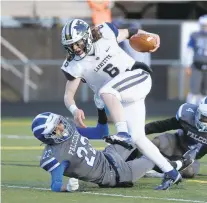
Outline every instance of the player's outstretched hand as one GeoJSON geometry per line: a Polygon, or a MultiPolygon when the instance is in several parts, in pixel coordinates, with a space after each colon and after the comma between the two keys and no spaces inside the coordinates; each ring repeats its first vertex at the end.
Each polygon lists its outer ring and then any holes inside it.
{"type": "Polygon", "coordinates": [[[150,34],[152,38],[153,37],[156,41],[157,42],[155,48],[154,49],[149,51],[150,53],[151,51],[151,53],[156,51],[160,46],[160,39],[159,35],[155,34],[150,34]]]}
{"type": "Polygon", "coordinates": [[[150,36],[156,40],[156,45],[154,49],[149,51],[150,53],[151,51],[151,53],[156,51],[160,46],[160,38],[158,34],[150,33],[143,30],[139,29],[137,34],[148,34],[146,35],[150,36]]]}
{"type": "Polygon", "coordinates": [[[86,128],[86,126],[83,121],[85,118],[84,111],[80,109],[77,109],[74,114],[74,118],[76,125],[80,126],[78,127],[86,128]]]}

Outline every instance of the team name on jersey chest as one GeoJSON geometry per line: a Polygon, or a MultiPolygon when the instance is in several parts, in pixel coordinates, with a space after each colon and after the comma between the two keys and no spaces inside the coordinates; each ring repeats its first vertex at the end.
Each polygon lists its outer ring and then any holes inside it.
{"type": "Polygon", "coordinates": [[[76,151],[78,141],[79,137],[79,135],[78,134],[74,134],[73,139],[72,137],[71,145],[70,145],[68,153],[72,155],[74,155],[74,154],[76,151]]]}
{"type": "Polygon", "coordinates": [[[107,63],[112,56],[109,54],[100,62],[102,63],[98,64],[99,65],[95,67],[94,71],[97,72],[107,63]]]}
{"type": "Polygon", "coordinates": [[[200,135],[194,133],[190,131],[188,131],[187,134],[187,136],[191,137],[192,139],[196,140],[196,141],[207,145],[207,138],[204,137],[200,135]]]}

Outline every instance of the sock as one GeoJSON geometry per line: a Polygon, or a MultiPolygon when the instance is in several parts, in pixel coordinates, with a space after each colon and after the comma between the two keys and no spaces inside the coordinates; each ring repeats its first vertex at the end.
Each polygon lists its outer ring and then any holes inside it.
{"type": "Polygon", "coordinates": [[[128,129],[127,124],[126,122],[117,122],[115,125],[117,132],[124,132],[128,133],[128,129]]]}
{"type": "Polygon", "coordinates": [[[173,170],[173,167],[167,160],[160,152],[158,148],[146,137],[144,136],[140,136],[140,137],[135,139],[134,141],[137,146],[143,155],[144,155],[154,162],[164,173],[173,170]]]}
{"type": "Polygon", "coordinates": [[[177,170],[179,170],[182,166],[182,164],[183,166],[182,161],[179,160],[174,162],[177,164],[176,169],[177,170]]]}

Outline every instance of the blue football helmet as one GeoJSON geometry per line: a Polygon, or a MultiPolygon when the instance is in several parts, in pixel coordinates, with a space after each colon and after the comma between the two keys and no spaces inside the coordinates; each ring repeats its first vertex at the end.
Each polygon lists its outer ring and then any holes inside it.
{"type": "Polygon", "coordinates": [[[75,124],[71,121],[68,120],[64,117],[60,115],[49,112],[43,112],[45,113],[38,114],[34,119],[32,122],[32,131],[35,137],[42,142],[49,145],[58,144],[67,140],[68,139],[75,133],[76,129],[75,124]]]}
{"type": "Polygon", "coordinates": [[[201,101],[198,107],[195,118],[196,125],[197,129],[201,132],[207,132],[207,97],[204,97],[201,101]]]}
{"type": "Polygon", "coordinates": [[[202,15],[199,19],[199,21],[200,27],[203,32],[207,32],[207,13],[206,15],[202,15]]]}

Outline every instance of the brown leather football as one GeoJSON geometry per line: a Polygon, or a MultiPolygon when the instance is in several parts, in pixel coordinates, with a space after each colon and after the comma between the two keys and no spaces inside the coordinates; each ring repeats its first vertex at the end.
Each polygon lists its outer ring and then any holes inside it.
{"type": "Polygon", "coordinates": [[[149,52],[151,50],[155,49],[156,45],[156,39],[153,37],[147,34],[135,34],[137,35],[133,35],[129,40],[129,42],[132,48],[137,51],[140,52],[149,52]]]}

